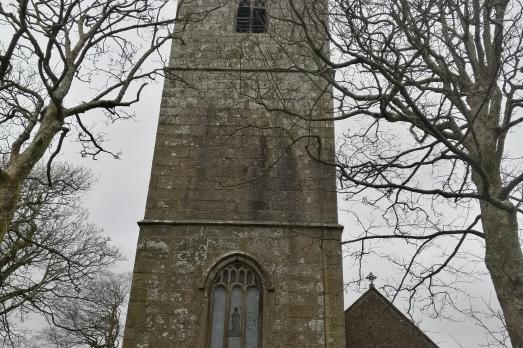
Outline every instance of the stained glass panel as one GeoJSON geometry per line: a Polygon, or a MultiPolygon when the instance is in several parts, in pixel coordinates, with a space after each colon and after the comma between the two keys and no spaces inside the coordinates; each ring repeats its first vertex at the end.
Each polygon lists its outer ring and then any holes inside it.
{"type": "Polygon", "coordinates": [[[242,289],[239,287],[234,287],[231,293],[231,300],[229,314],[228,346],[228,348],[241,348],[242,328],[243,315],[242,310],[242,289]]]}
{"type": "Polygon", "coordinates": [[[211,339],[210,348],[222,348],[224,341],[224,330],[226,303],[226,289],[222,287],[218,287],[214,289],[213,299],[214,303],[213,307],[212,318],[212,324],[211,339]]]}
{"type": "Polygon", "coordinates": [[[258,348],[260,335],[261,312],[261,293],[260,280],[256,272],[247,264],[240,262],[231,262],[221,269],[216,277],[214,278],[212,300],[210,343],[209,348],[258,348]]]}
{"type": "Polygon", "coordinates": [[[245,348],[257,348],[258,346],[259,334],[258,336],[259,326],[259,308],[260,296],[258,288],[249,288],[247,292],[246,307],[246,341],[245,348]]]}

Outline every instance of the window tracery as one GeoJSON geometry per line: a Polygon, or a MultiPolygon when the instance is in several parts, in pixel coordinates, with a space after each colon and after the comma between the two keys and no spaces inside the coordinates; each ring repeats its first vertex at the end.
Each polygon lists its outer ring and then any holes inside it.
{"type": "Polygon", "coordinates": [[[212,283],[211,295],[211,319],[210,348],[258,348],[260,339],[261,315],[261,287],[259,275],[249,265],[236,261],[224,266],[221,271],[217,273],[212,283]]]}

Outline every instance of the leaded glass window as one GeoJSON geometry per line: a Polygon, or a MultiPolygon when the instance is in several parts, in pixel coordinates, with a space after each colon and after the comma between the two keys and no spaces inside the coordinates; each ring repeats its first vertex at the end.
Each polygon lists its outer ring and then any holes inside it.
{"type": "Polygon", "coordinates": [[[236,261],[229,264],[217,273],[212,283],[212,292],[211,315],[210,348],[258,348],[260,339],[261,311],[261,291],[260,280],[256,272],[249,266],[241,262],[236,261]]]}
{"type": "Polygon", "coordinates": [[[267,31],[267,11],[266,9],[265,0],[240,0],[237,13],[236,20],[236,31],[242,33],[263,33],[267,31]]]}

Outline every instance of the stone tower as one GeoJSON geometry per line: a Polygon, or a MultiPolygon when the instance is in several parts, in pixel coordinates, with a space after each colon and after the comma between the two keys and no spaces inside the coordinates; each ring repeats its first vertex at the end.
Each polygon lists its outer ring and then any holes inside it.
{"type": "MultiPolygon", "coordinates": [[[[304,69],[320,68],[301,45],[306,35],[289,21],[298,13],[315,13],[320,16],[327,1],[309,0],[292,1],[293,11],[289,0],[188,0],[180,3],[178,29],[183,31],[173,42],[169,67],[164,87],[145,217],[140,223],[140,231],[123,347],[257,348],[296,347],[344,347],[344,324],[340,235],[342,228],[337,222],[335,169],[326,164],[334,159],[333,122],[329,119],[332,106],[329,88],[316,78],[304,73],[304,69]]],[[[317,34],[318,47],[325,49],[326,40],[317,34]]]]}

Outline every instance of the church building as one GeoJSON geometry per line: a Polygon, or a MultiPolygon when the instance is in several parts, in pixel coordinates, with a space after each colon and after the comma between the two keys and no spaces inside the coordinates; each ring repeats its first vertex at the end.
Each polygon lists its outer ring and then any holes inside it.
{"type": "Polygon", "coordinates": [[[323,68],[310,52],[311,41],[319,50],[328,50],[329,43],[321,33],[305,31],[298,23],[314,26],[325,22],[327,0],[179,0],[178,20],[164,87],[145,214],[140,229],[123,347],[176,348],[212,348],[345,347],[346,342],[343,303],[342,259],[340,238],[342,230],[337,218],[335,154],[332,90],[323,80],[308,72],[323,68]]]}
{"type": "Polygon", "coordinates": [[[345,311],[346,345],[347,348],[439,348],[436,344],[384,296],[375,288],[373,282],[376,278],[372,273],[366,278],[370,280],[369,289],[362,295],[345,311]]]}

